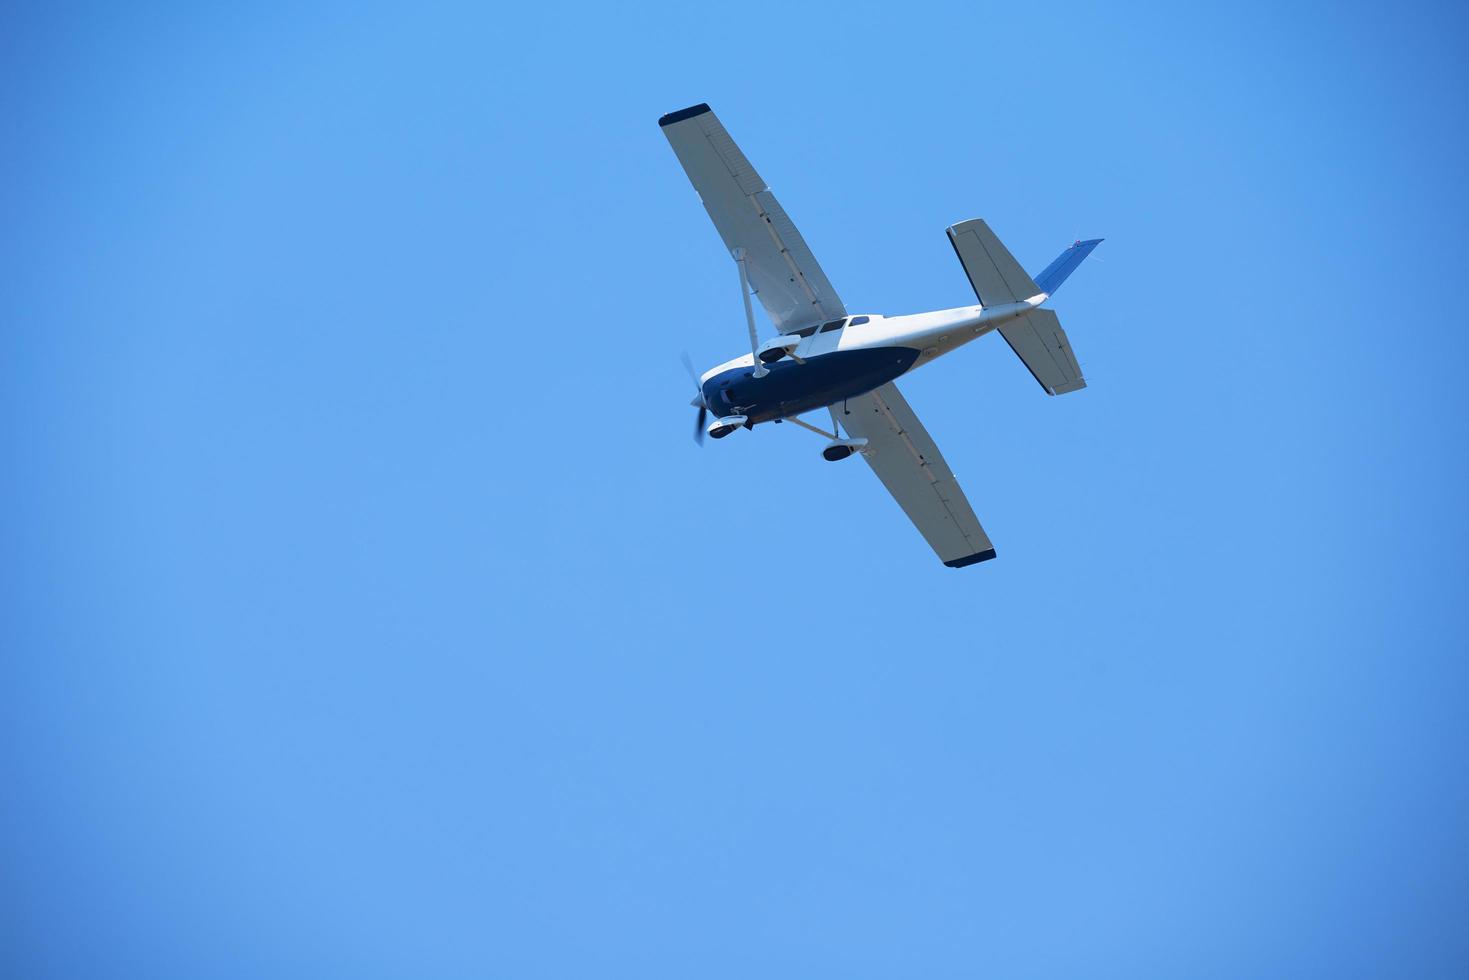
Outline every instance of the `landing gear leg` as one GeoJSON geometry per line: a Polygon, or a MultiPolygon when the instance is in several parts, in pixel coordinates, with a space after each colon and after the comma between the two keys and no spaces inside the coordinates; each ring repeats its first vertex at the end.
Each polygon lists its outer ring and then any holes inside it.
{"type": "Polygon", "coordinates": [[[830,408],[833,421],[833,432],[827,432],[795,416],[789,416],[784,420],[822,436],[830,440],[821,452],[827,461],[836,461],[846,458],[856,452],[865,452],[868,443],[866,438],[842,439],[837,424],[835,408],[830,408]]]}
{"type": "Polygon", "coordinates": [[[863,438],[853,439],[841,439],[838,416],[834,405],[828,406],[832,421],[833,431],[833,441],[823,448],[822,455],[828,461],[837,461],[847,458],[855,452],[862,451],[867,444],[867,440],[863,438]]]}

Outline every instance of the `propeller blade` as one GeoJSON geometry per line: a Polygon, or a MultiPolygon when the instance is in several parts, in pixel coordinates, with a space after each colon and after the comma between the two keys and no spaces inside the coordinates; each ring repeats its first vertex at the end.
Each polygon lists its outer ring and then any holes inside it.
{"type": "Polygon", "coordinates": [[[699,377],[687,351],[681,351],[681,359],[696,389],[696,398],[690,403],[698,408],[694,437],[696,444],[702,446],[706,434],[705,429],[708,411],[699,377]]]}
{"type": "Polygon", "coordinates": [[[697,373],[687,351],[681,351],[681,359],[686,370],[694,384],[696,389],[701,391],[702,387],[697,373]]]}

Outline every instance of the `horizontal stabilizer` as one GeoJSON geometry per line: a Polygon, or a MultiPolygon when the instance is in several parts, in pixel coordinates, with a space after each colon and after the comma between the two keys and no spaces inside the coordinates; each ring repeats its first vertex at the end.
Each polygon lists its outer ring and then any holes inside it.
{"type": "Polygon", "coordinates": [[[1103,239],[1078,241],[1063,252],[1039,274],[1034,278],[1041,291],[1052,296],[1070,275],[1103,239]]]}
{"type": "Polygon", "coordinates": [[[1049,395],[1061,394],[1084,388],[1086,383],[1068,340],[1056,314],[1048,309],[1036,309],[1028,314],[1001,326],[999,331],[1011,348],[1049,395]]]}
{"type": "Polygon", "coordinates": [[[982,219],[973,219],[949,227],[947,234],[982,306],[989,307],[1025,301],[1041,291],[982,219]]]}

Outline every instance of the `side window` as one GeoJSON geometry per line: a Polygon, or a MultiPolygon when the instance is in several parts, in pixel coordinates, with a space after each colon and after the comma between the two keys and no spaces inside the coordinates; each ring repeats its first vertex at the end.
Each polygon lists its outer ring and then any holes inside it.
{"type": "Polygon", "coordinates": [[[814,334],[818,329],[817,325],[814,325],[800,329],[794,332],[795,335],[804,338],[808,338],[814,334]]]}
{"type": "Polygon", "coordinates": [[[842,319],[835,320],[824,323],[820,328],[820,332],[823,333],[831,331],[840,328],[845,321],[842,319]]]}
{"type": "Polygon", "coordinates": [[[870,319],[868,316],[859,316],[851,319],[848,326],[855,326],[868,323],[870,319]]]}

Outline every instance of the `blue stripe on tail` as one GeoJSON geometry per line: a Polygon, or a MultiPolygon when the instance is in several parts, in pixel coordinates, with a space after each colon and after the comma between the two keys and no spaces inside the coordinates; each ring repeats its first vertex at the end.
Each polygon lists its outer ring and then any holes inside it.
{"type": "Polygon", "coordinates": [[[1103,239],[1079,241],[1064,251],[1040,273],[1033,278],[1042,291],[1049,295],[1053,295],[1061,285],[1103,239]]]}

